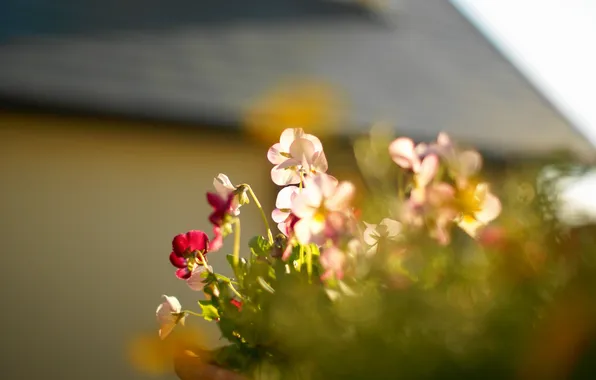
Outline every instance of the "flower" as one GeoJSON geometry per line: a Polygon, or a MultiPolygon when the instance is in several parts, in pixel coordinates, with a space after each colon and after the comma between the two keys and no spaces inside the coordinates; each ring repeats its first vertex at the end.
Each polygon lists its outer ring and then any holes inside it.
{"type": "Polygon", "coordinates": [[[177,268],[176,272],[176,276],[181,279],[188,279],[191,275],[192,272],[199,263],[200,259],[198,256],[198,251],[203,255],[207,254],[209,247],[209,240],[207,236],[203,231],[197,230],[192,230],[185,233],[175,236],[172,243],[173,249],[169,257],[171,264],[177,268]]]}
{"type": "Polygon", "coordinates": [[[443,182],[438,182],[412,192],[409,199],[404,205],[402,211],[401,219],[406,225],[418,228],[426,226],[430,229],[430,235],[434,238],[441,244],[447,244],[450,239],[448,232],[448,228],[450,224],[457,216],[458,212],[454,205],[455,201],[455,189],[450,185],[443,182]]]}
{"type": "Polygon", "coordinates": [[[209,221],[215,226],[220,227],[228,223],[230,217],[234,215],[234,200],[235,196],[234,193],[230,193],[224,196],[220,195],[220,194],[208,192],[207,195],[207,199],[208,203],[212,206],[213,210],[209,217],[209,221]]]}
{"type": "Polygon", "coordinates": [[[292,205],[295,198],[299,193],[300,189],[296,186],[289,186],[280,190],[276,199],[276,209],[273,210],[272,215],[273,221],[277,223],[278,229],[288,237],[291,233],[293,226],[298,219],[291,211],[292,205]]]}
{"type": "Polygon", "coordinates": [[[331,246],[331,247],[324,249],[320,257],[320,262],[325,271],[321,276],[321,280],[326,280],[332,277],[334,277],[339,280],[343,279],[344,273],[343,269],[346,261],[345,253],[335,246],[331,246]]]}
{"type": "Polygon", "coordinates": [[[185,316],[182,312],[182,308],[180,303],[176,297],[174,297],[163,295],[164,302],[157,307],[156,314],[157,319],[160,325],[159,336],[161,339],[165,339],[171,332],[175,326],[179,323],[183,325],[184,323],[185,316]]]}
{"type": "Polygon", "coordinates": [[[402,137],[395,140],[389,145],[389,152],[393,161],[402,168],[411,170],[415,175],[415,184],[416,188],[422,188],[428,185],[434,178],[438,172],[439,162],[438,156],[434,153],[428,150],[426,144],[418,144],[416,147],[411,139],[402,137]]]}
{"type": "Polygon", "coordinates": [[[242,310],[243,302],[235,299],[231,299],[230,302],[232,305],[236,307],[239,312],[242,310]]]}
{"type": "Polygon", "coordinates": [[[194,291],[202,291],[204,287],[205,272],[212,272],[212,267],[210,266],[200,265],[195,267],[190,275],[186,281],[187,285],[194,291]]]}
{"type": "Polygon", "coordinates": [[[402,227],[400,222],[385,217],[378,225],[365,223],[366,228],[363,234],[363,241],[370,247],[367,253],[371,254],[377,251],[380,241],[389,240],[394,240],[400,234],[402,227]]]}
{"type": "Polygon", "coordinates": [[[320,173],[324,173],[328,170],[328,165],[321,142],[316,136],[304,133],[303,129],[299,128],[288,128],[282,132],[279,143],[274,144],[268,151],[267,156],[270,162],[275,165],[271,172],[272,181],[279,186],[284,186],[290,184],[297,184],[301,182],[301,175],[307,175],[320,173]]]}
{"type": "Polygon", "coordinates": [[[294,227],[294,232],[297,239],[301,244],[306,244],[310,242],[314,242],[319,244],[336,232],[341,231],[342,227],[341,221],[347,219],[343,217],[349,209],[349,206],[355,191],[354,185],[349,182],[344,182],[340,183],[333,177],[322,173],[312,177],[308,177],[305,181],[305,188],[294,199],[292,206],[292,213],[299,218],[294,227]],[[328,227],[333,227],[331,231],[328,227]]]}
{"type": "Polygon", "coordinates": [[[472,237],[477,237],[478,231],[492,221],[498,217],[502,209],[501,202],[495,195],[490,192],[488,184],[484,183],[480,183],[474,186],[469,186],[460,191],[459,201],[462,212],[458,221],[458,226],[472,237]]]}
{"type": "Polygon", "coordinates": [[[237,195],[233,199],[230,211],[231,215],[237,216],[241,213],[239,209],[241,205],[240,196],[236,194],[237,187],[233,185],[228,177],[224,173],[219,173],[215,179],[214,177],[213,185],[217,193],[221,199],[227,200],[231,193],[232,194],[237,195]]]}

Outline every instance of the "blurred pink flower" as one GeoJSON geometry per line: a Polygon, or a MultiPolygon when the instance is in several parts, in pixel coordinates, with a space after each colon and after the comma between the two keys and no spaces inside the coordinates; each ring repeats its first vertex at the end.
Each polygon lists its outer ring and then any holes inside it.
{"type": "Polygon", "coordinates": [[[300,243],[305,244],[312,242],[320,244],[328,237],[334,234],[336,229],[342,229],[342,224],[338,220],[338,216],[344,215],[349,211],[350,203],[354,195],[355,189],[351,183],[347,182],[340,183],[333,177],[322,173],[312,177],[308,177],[305,181],[305,187],[294,199],[292,206],[292,213],[301,219],[295,225],[294,230],[296,238],[300,243]],[[333,219],[328,221],[328,217],[333,219]],[[330,226],[334,230],[329,230],[330,226]]]}
{"type": "Polygon", "coordinates": [[[320,257],[320,261],[321,265],[325,271],[320,277],[323,281],[333,277],[340,280],[344,277],[344,267],[346,260],[346,254],[336,246],[332,246],[323,250],[320,257]]]}
{"type": "Polygon", "coordinates": [[[389,152],[393,161],[402,168],[411,170],[415,175],[416,187],[425,187],[432,181],[438,172],[439,164],[439,160],[436,154],[428,152],[426,144],[420,144],[416,146],[411,139],[402,137],[395,140],[389,145],[389,152]]]}
{"type": "Polygon", "coordinates": [[[288,229],[294,220],[297,219],[292,213],[292,205],[294,200],[300,191],[300,189],[296,186],[289,186],[280,190],[276,199],[276,209],[273,210],[272,214],[272,218],[281,232],[287,236],[291,235],[288,229]]]}
{"type": "Polygon", "coordinates": [[[207,236],[203,231],[197,230],[191,230],[189,232],[175,236],[172,243],[173,249],[169,257],[171,264],[177,268],[176,272],[176,276],[181,279],[188,279],[196,266],[198,265],[197,252],[201,252],[202,255],[206,255],[209,248],[209,240],[207,236]]]}
{"type": "Polygon", "coordinates": [[[157,319],[160,326],[159,332],[159,336],[161,339],[165,339],[179,322],[183,326],[185,317],[182,313],[182,308],[180,303],[176,297],[174,297],[163,295],[164,302],[157,307],[156,314],[157,319]]]}
{"type": "Polygon", "coordinates": [[[300,128],[290,128],[283,131],[280,138],[280,142],[273,145],[269,150],[267,156],[270,162],[275,165],[271,172],[271,176],[274,183],[280,186],[284,186],[290,184],[298,184],[301,180],[300,174],[307,175],[326,172],[328,168],[327,160],[325,156],[321,142],[316,136],[307,134],[300,128]]]}

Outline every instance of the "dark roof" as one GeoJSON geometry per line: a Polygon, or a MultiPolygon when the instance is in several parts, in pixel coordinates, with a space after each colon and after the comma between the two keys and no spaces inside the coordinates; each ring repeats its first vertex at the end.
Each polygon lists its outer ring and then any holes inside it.
{"type": "Polygon", "coordinates": [[[200,0],[62,1],[59,9],[55,1],[37,0],[36,12],[24,8],[18,0],[8,0],[4,14],[12,22],[1,31],[4,42],[0,47],[0,97],[20,101],[34,101],[50,106],[62,106],[131,116],[179,120],[215,120],[222,124],[237,125],[250,101],[281,81],[295,77],[318,78],[334,85],[346,95],[350,105],[345,133],[361,131],[379,118],[395,122],[401,133],[426,139],[443,130],[483,148],[497,152],[534,153],[559,148],[592,153],[592,148],[446,0],[401,0],[401,6],[392,23],[352,4],[318,0],[200,0]]]}

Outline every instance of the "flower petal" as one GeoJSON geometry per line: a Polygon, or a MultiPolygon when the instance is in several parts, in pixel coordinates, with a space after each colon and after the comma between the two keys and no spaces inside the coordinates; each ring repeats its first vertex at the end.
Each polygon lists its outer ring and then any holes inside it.
{"type": "Polygon", "coordinates": [[[173,248],[173,251],[178,255],[182,257],[188,247],[188,240],[186,234],[179,234],[174,237],[172,244],[173,248]]]}
{"type": "Polygon", "coordinates": [[[183,257],[179,255],[175,252],[171,252],[169,258],[172,265],[178,268],[185,268],[187,265],[187,260],[183,257]]]}
{"type": "Polygon", "coordinates": [[[190,276],[186,281],[187,285],[193,290],[198,291],[202,291],[204,287],[204,279],[203,275],[208,269],[202,265],[198,265],[193,271],[190,276]]]}
{"type": "Polygon", "coordinates": [[[303,244],[307,244],[310,243],[311,237],[311,232],[310,228],[309,221],[308,219],[301,219],[295,224],[294,228],[294,232],[295,236],[299,243],[303,244]]]}
{"type": "Polygon", "coordinates": [[[215,252],[219,250],[223,245],[223,235],[221,229],[222,228],[218,226],[214,226],[213,229],[214,236],[213,237],[209,243],[209,252],[215,252]]]}
{"type": "Polygon", "coordinates": [[[216,193],[209,192],[206,193],[207,201],[214,209],[220,209],[224,207],[225,206],[226,198],[216,193]]]}
{"type": "Polygon", "coordinates": [[[214,180],[213,185],[219,195],[223,198],[227,198],[229,193],[235,190],[235,186],[231,182],[229,178],[223,173],[219,173],[217,177],[214,180]]]}
{"type": "Polygon", "coordinates": [[[283,131],[280,137],[280,150],[284,152],[289,152],[291,144],[298,138],[303,138],[304,132],[302,128],[288,128],[283,131]]]}
{"type": "Polygon", "coordinates": [[[335,192],[338,185],[338,181],[335,177],[328,175],[324,173],[320,173],[313,177],[309,177],[305,182],[305,187],[308,189],[314,187],[318,188],[323,198],[331,197],[335,192]]]}
{"type": "Polygon", "coordinates": [[[300,162],[303,166],[308,167],[313,162],[313,158],[316,151],[313,143],[308,140],[303,138],[299,138],[292,143],[290,147],[290,154],[292,158],[300,162]]]}
{"type": "Polygon", "coordinates": [[[191,274],[190,270],[186,267],[187,268],[181,268],[177,269],[175,273],[176,275],[179,279],[183,279],[185,280],[189,278],[191,274]]]}
{"type": "Polygon", "coordinates": [[[480,222],[486,224],[496,219],[501,212],[502,206],[500,200],[494,195],[489,192],[485,195],[481,210],[475,213],[475,218],[480,222]]]}
{"type": "Polygon", "coordinates": [[[281,186],[285,186],[291,184],[296,184],[300,183],[300,177],[298,173],[294,170],[281,168],[278,165],[271,169],[271,176],[272,180],[276,185],[281,186]]]}
{"type": "Polygon", "coordinates": [[[417,181],[417,185],[420,187],[425,187],[433,180],[436,175],[438,171],[439,165],[439,160],[435,153],[427,156],[423,159],[416,177],[417,181]]]}
{"type": "Polygon", "coordinates": [[[301,190],[296,186],[289,186],[280,190],[277,196],[275,206],[279,209],[291,209],[293,200],[299,192],[301,190]]]}
{"type": "Polygon", "coordinates": [[[344,181],[339,184],[335,189],[332,195],[331,195],[326,199],[325,204],[326,208],[333,211],[343,211],[349,208],[351,200],[354,196],[355,192],[355,187],[351,182],[344,181]]]}
{"type": "Polygon", "coordinates": [[[377,225],[375,224],[366,224],[366,228],[363,233],[363,239],[366,244],[370,246],[376,245],[379,237],[379,235],[376,229],[377,225]]]}
{"type": "MultiPolygon", "coordinates": [[[[277,143],[270,147],[267,153],[267,157],[270,163],[274,164],[275,165],[279,164],[288,158],[283,155],[282,154],[281,147],[280,143],[277,143]]],[[[288,152],[284,152],[282,153],[286,153],[288,152]]]]}
{"type": "Polygon", "coordinates": [[[395,220],[387,218],[384,218],[379,224],[385,226],[387,235],[389,237],[393,237],[397,236],[401,233],[402,229],[402,224],[399,222],[395,220]]]}
{"type": "Polygon", "coordinates": [[[287,219],[290,214],[289,212],[283,211],[279,209],[274,209],[272,212],[272,218],[275,223],[283,223],[287,219]]]}
{"type": "Polygon", "coordinates": [[[310,168],[308,168],[312,171],[324,173],[328,170],[328,162],[325,155],[324,151],[320,151],[315,153],[312,159],[312,163],[310,168]]]}
{"type": "Polygon", "coordinates": [[[293,202],[291,210],[293,214],[300,218],[304,218],[311,217],[316,211],[320,207],[322,200],[322,195],[317,187],[313,187],[303,189],[301,193],[296,196],[293,202]]]}
{"type": "Polygon", "coordinates": [[[411,139],[402,137],[395,140],[389,145],[389,152],[392,159],[396,164],[405,169],[412,169],[417,170],[419,165],[419,161],[418,157],[415,152],[414,142],[411,139]]]}
{"type": "Polygon", "coordinates": [[[458,175],[465,177],[471,176],[477,173],[481,169],[482,165],[482,156],[477,152],[472,150],[468,150],[463,152],[459,154],[458,161],[458,166],[457,171],[458,175]]]}
{"type": "Polygon", "coordinates": [[[207,251],[208,247],[209,241],[207,234],[202,231],[198,230],[192,230],[186,233],[188,243],[188,247],[189,247],[191,251],[207,251]]]}

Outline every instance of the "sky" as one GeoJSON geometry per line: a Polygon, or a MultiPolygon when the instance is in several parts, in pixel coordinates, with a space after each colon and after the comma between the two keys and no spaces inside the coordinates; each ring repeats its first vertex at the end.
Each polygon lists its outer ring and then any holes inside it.
{"type": "MultiPolygon", "coordinates": [[[[596,0],[451,0],[452,4],[478,28],[518,69],[570,122],[575,128],[596,146],[596,0]]],[[[591,175],[565,187],[562,196],[567,212],[580,209],[596,216],[596,175],[591,175]]]]}

